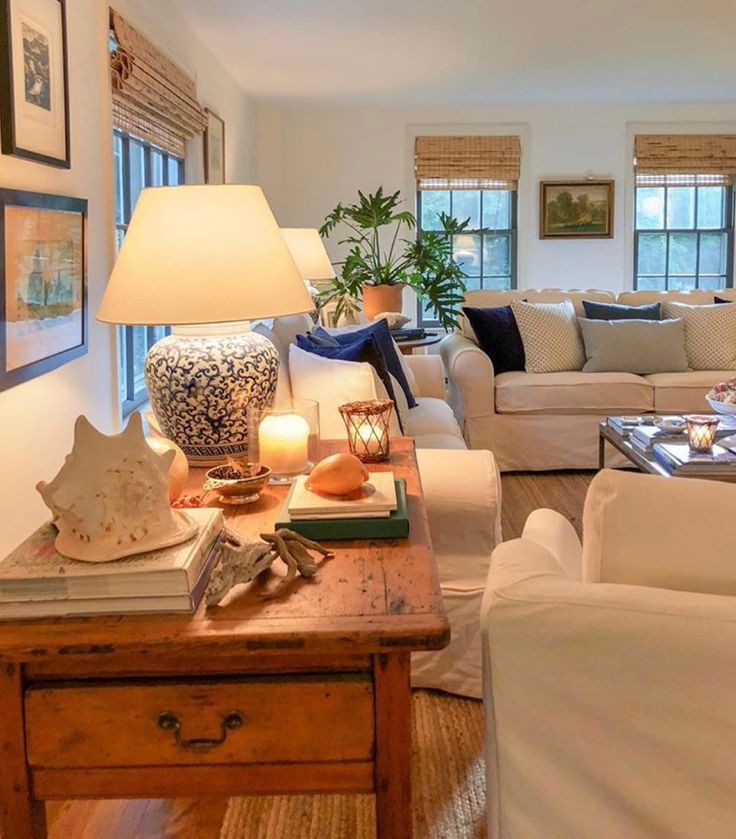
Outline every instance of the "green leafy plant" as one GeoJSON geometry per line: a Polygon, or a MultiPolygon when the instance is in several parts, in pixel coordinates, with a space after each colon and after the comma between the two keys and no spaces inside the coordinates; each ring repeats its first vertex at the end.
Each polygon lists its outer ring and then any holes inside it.
{"type": "Polygon", "coordinates": [[[339,274],[321,294],[322,305],[336,301],[335,318],[352,316],[359,310],[363,286],[406,284],[413,289],[421,299],[435,311],[440,325],[445,328],[456,327],[465,290],[464,273],[452,255],[452,236],[462,232],[468,227],[469,219],[461,222],[443,213],[439,215],[442,231],[421,232],[417,238],[407,239],[405,234],[417,228],[415,216],[409,211],[400,209],[400,191],[385,195],[381,186],[375,193],[366,195],[359,191],[357,203],[339,204],[329,213],[320,229],[320,235],[326,239],[339,227],[347,228],[347,235],[338,241],[349,248],[345,259],[337,263],[339,274]]]}

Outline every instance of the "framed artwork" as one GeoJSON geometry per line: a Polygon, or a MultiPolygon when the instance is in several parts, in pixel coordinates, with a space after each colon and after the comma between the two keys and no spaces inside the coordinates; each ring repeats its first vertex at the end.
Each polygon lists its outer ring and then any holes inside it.
{"type": "Polygon", "coordinates": [[[88,326],[86,269],[86,227],[87,201],[83,199],[0,189],[0,391],[54,369],[87,352],[88,326]]]}
{"type": "Polygon", "coordinates": [[[225,123],[216,113],[209,109],[205,109],[207,124],[204,135],[205,179],[206,184],[225,184],[225,123]]]}
{"type": "Polygon", "coordinates": [[[65,0],[0,0],[0,136],[2,152],[59,167],[70,168],[67,55],[65,0]]]}
{"type": "Polygon", "coordinates": [[[611,238],[613,234],[614,180],[582,180],[580,181],[541,181],[540,186],[540,238],[611,238]]]}

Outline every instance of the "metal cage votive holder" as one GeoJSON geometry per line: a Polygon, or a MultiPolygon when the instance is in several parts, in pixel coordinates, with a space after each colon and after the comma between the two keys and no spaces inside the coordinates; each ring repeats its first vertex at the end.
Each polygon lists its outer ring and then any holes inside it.
{"type": "Polygon", "coordinates": [[[380,462],[388,459],[390,452],[389,424],[393,405],[392,399],[351,402],[338,407],[346,426],[350,452],[363,462],[380,462]]]}

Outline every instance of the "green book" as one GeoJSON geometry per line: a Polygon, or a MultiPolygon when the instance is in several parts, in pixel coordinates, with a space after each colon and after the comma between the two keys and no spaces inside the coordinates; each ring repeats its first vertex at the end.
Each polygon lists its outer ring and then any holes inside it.
{"type": "Polygon", "coordinates": [[[397,509],[389,517],[379,518],[354,518],[315,520],[316,519],[291,521],[287,510],[288,498],[284,503],[278,515],[275,526],[277,530],[285,528],[290,529],[314,540],[394,539],[407,537],[410,529],[405,481],[398,478],[395,482],[397,501],[397,509]]]}

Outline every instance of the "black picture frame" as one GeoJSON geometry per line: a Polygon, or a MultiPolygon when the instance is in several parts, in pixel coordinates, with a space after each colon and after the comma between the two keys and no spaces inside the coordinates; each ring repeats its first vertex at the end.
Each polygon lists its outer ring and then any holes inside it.
{"type": "Polygon", "coordinates": [[[88,322],[87,256],[87,221],[88,203],[86,199],[56,195],[0,189],[0,391],[4,390],[51,371],[87,353],[89,329],[88,322]],[[8,313],[7,286],[10,279],[8,275],[8,228],[6,211],[8,207],[56,211],[63,213],[73,213],[81,216],[81,282],[80,299],[81,343],[72,346],[8,371],[8,313]]]}
{"type": "Polygon", "coordinates": [[[63,88],[64,126],[63,130],[65,151],[64,157],[56,157],[23,147],[17,138],[17,111],[14,93],[12,31],[13,7],[23,0],[0,0],[0,150],[5,154],[60,168],[71,168],[71,160],[69,98],[68,58],[66,9],[66,0],[47,0],[51,3],[58,3],[61,11],[61,39],[63,88]]]}

